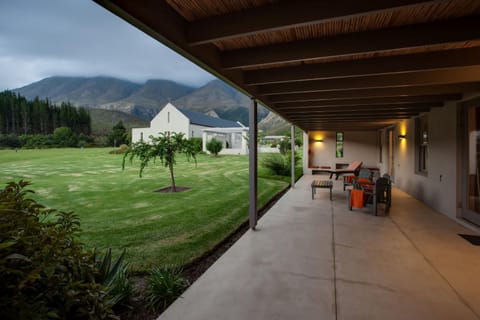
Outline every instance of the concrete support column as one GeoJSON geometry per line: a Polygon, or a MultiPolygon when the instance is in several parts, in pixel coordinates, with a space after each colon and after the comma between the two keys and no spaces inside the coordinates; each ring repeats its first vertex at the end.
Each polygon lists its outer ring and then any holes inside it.
{"type": "Polygon", "coordinates": [[[206,146],[207,142],[207,134],[208,133],[204,132],[202,134],[202,150],[203,152],[207,152],[206,146]]]}
{"type": "Polygon", "coordinates": [[[257,164],[258,160],[257,153],[257,101],[252,97],[252,102],[249,109],[249,225],[251,229],[255,230],[257,223],[258,218],[257,213],[257,180],[258,176],[257,171],[257,164]]]}
{"type": "Polygon", "coordinates": [[[295,186],[295,126],[293,125],[291,125],[291,169],[291,188],[294,188],[295,186]]]}

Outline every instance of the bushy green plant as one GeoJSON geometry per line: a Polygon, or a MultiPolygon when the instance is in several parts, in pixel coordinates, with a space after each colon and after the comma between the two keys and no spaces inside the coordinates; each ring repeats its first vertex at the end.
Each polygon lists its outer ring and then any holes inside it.
{"type": "MultiPolygon", "coordinates": [[[[286,155],[278,154],[271,154],[267,156],[263,159],[262,164],[265,168],[269,169],[273,174],[283,176],[287,176],[291,175],[291,153],[287,153],[286,155]]],[[[295,167],[296,167],[301,157],[295,152],[295,167]]]]}
{"type": "Polygon", "coordinates": [[[207,150],[212,154],[216,156],[217,156],[220,151],[221,151],[223,147],[221,141],[219,141],[214,138],[211,139],[211,140],[207,142],[206,147],[207,150]]]}
{"type": "Polygon", "coordinates": [[[203,142],[202,138],[197,137],[193,137],[189,139],[196,153],[198,153],[202,152],[203,146],[203,142]]]}
{"type": "Polygon", "coordinates": [[[146,301],[149,307],[153,309],[164,309],[167,307],[180,296],[189,285],[188,281],[181,276],[182,269],[177,268],[162,267],[164,268],[156,268],[151,271],[150,276],[148,280],[148,284],[146,296],[146,301]]]}
{"type": "Polygon", "coordinates": [[[78,138],[77,134],[73,132],[71,128],[67,127],[59,127],[54,130],[53,137],[54,144],[59,147],[76,147],[78,144],[78,138]]]}
{"type": "Polygon", "coordinates": [[[102,284],[108,296],[108,302],[113,308],[118,307],[129,307],[128,301],[133,292],[133,287],[129,272],[128,265],[124,262],[125,253],[125,249],[117,260],[112,263],[112,256],[111,249],[108,248],[103,256],[99,256],[95,249],[94,258],[97,271],[95,278],[96,282],[102,284]]]}
{"type": "Polygon", "coordinates": [[[0,319],[115,319],[103,287],[95,282],[95,263],[93,254],[85,250],[76,237],[80,229],[79,218],[72,212],[59,212],[52,209],[47,209],[26,196],[34,191],[25,189],[30,183],[22,181],[18,183],[10,182],[0,193],[0,319]]]}
{"type": "Polygon", "coordinates": [[[14,134],[0,134],[0,148],[19,148],[21,145],[20,141],[18,136],[14,134]]]}

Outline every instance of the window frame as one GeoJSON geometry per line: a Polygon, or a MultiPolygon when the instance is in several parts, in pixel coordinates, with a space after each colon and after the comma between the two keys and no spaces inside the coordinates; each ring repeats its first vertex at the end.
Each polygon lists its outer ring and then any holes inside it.
{"type": "Polygon", "coordinates": [[[423,115],[415,118],[415,173],[424,176],[428,176],[428,163],[429,159],[428,155],[429,139],[429,128],[428,123],[429,119],[428,115],[423,115]]]}

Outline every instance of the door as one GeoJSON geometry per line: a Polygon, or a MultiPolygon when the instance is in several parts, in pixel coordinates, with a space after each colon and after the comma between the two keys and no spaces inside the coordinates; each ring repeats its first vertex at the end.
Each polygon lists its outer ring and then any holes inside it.
{"type": "Polygon", "coordinates": [[[466,157],[467,164],[464,176],[464,184],[465,188],[463,217],[468,220],[480,226],[480,166],[479,168],[480,160],[480,106],[476,107],[471,107],[467,109],[466,126],[467,130],[466,157]]]}
{"type": "Polygon", "coordinates": [[[387,161],[388,165],[388,171],[387,171],[390,176],[392,181],[394,181],[394,133],[394,129],[392,128],[387,130],[387,147],[388,157],[387,161]]]}

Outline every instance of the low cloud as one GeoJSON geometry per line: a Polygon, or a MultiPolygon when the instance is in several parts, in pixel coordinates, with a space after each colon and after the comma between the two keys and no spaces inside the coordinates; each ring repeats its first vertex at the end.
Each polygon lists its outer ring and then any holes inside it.
{"type": "Polygon", "coordinates": [[[95,76],[99,75],[116,77],[141,83],[148,79],[167,79],[194,86],[199,86],[214,78],[214,77],[137,29],[90,1],[78,0],[17,0],[0,2],[0,89],[13,89],[50,76],[60,75],[67,76],[95,76]]]}

